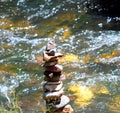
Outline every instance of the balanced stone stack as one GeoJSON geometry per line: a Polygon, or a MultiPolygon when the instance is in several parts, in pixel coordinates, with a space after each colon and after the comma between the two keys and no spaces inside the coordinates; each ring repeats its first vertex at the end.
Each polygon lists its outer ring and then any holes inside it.
{"type": "Polygon", "coordinates": [[[60,65],[58,65],[58,58],[63,56],[63,54],[62,53],[58,53],[56,50],[56,45],[54,40],[52,40],[48,42],[46,46],[46,50],[43,53],[43,60],[45,61],[44,66],[45,69],[44,74],[44,79],[46,82],[43,86],[44,91],[43,96],[44,100],[46,101],[46,105],[47,111],[46,113],[73,113],[73,110],[69,104],[68,104],[70,100],[65,94],[64,96],[63,88],[63,84],[62,80],[65,78],[63,74],[62,76],[62,66],[60,65]]]}

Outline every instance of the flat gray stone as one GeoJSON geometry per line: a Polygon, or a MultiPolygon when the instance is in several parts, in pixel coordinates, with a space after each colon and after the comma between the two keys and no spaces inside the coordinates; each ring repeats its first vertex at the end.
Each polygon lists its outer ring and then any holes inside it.
{"type": "Polygon", "coordinates": [[[43,93],[43,97],[45,100],[54,98],[58,98],[62,96],[63,92],[63,89],[60,89],[62,90],[51,92],[45,92],[43,93]]]}
{"type": "Polygon", "coordinates": [[[55,41],[54,40],[50,40],[47,44],[46,47],[46,51],[48,51],[52,49],[55,49],[56,47],[55,41]]]}
{"type": "Polygon", "coordinates": [[[46,91],[51,91],[49,92],[58,91],[62,88],[63,84],[62,82],[59,84],[51,84],[51,85],[46,83],[44,84],[43,89],[46,91]]]}
{"type": "Polygon", "coordinates": [[[47,110],[48,108],[49,110],[54,112],[55,111],[61,108],[62,108],[67,105],[70,101],[69,97],[68,97],[64,95],[62,95],[61,98],[60,102],[57,104],[50,103],[46,103],[47,110]]]}
{"type": "Polygon", "coordinates": [[[62,95],[61,98],[61,100],[59,104],[55,105],[56,106],[54,107],[58,109],[63,107],[69,103],[70,101],[69,97],[68,97],[64,95],[62,95]]]}
{"type": "Polygon", "coordinates": [[[57,81],[59,82],[47,82],[47,84],[52,85],[57,85],[61,83],[61,81],[57,81]]]}

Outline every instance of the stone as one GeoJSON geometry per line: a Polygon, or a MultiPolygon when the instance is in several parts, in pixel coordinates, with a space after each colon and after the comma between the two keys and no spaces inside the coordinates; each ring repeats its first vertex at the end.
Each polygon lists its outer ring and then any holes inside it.
{"type": "Polygon", "coordinates": [[[58,60],[56,59],[53,61],[49,61],[44,63],[43,67],[49,66],[53,66],[57,64],[58,64],[58,60]]]}
{"type": "MultiPolygon", "coordinates": [[[[63,108],[62,113],[73,113],[73,109],[72,109],[71,105],[67,104],[69,105],[67,105],[63,108]]],[[[57,111],[56,113],[58,113],[57,111]]]]}
{"type": "MultiPolygon", "coordinates": [[[[70,100],[67,96],[63,95],[60,97],[60,102],[58,104],[50,103],[46,103],[46,105],[47,109],[48,109],[53,112],[54,112],[58,113],[56,111],[66,106],[70,101],[70,100]]],[[[65,110],[64,109],[64,111],[65,111],[65,110]]],[[[62,112],[61,111],[61,113],[62,113],[62,112]]]]}
{"type": "Polygon", "coordinates": [[[46,101],[48,99],[59,98],[61,95],[62,97],[63,91],[63,89],[62,89],[58,91],[50,92],[51,91],[44,92],[43,97],[46,101]]]}
{"type": "Polygon", "coordinates": [[[50,98],[46,100],[46,105],[47,103],[50,107],[50,105],[55,105],[59,104],[61,100],[60,97],[56,98],[58,97],[54,98],[50,99],[52,98],[50,98]]]}
{"type": "Polygon", "coordinates": [[[51,73],[51,76],[45,76],[44,79],[45,81],[50,82],[59,82],[61,80],[60,77],[61,76],[53,76],[51,73]]]}
{"type": "Polygon", "coordinates": [[[57,57],[62,57],[64,55],[61,53],[56,53],[52,55],[51,56],[48,52],[44,51],[43,54],[43,60],[46,61],[53,61],[57,59],[57,57]]]}
{"type": "Polygon", "coordinates": [[[59,75],[55,76],[50,74],[52,76],[49,76],[45,75],[44,80],[48,82],[57,82],[65,80],[65,76],[63,75],[59,75]]]}
{"type": "Polygon", "coordinates": [[[44,74],[45,75],[44,80],[50,82],[56,82],[60,81],[61,72],[55,72],[49,71],[45,71],[44,74]]]}
{"type": "Polygon", "coordinates": [[[56,50],[57,49],[52,49],[48,51],[47,50],[47,54],[50,56],[55,56],[56,50]]]}
{"type": "Polygon", "coordinates": [[[66,79],[65,75],[62,74],[60,77],[61,82],[62,81],[66,79]]]}
{"type": "Polygon", "coordinates": [[[61,53],[55,53],[56,58],[57,57],[60,57],[65,56],[61,53]]]}
{"type": "Polygon", "coordinates": [[[50,40],[47,44],[46,47],[46,51],[48,51],[52,49],[55,49],[56,47],[55,41],[54,40],[50,40]]]}
{"type": "Polygon", "coordinates": [[[71,106],[72,105],[67,104],[66,106],[53,112],[49,111],[45,112],[48,113],[73,113],[74,112],[71,106]]]}
{"type": "Polygon", "coordinates": [[[61,72],[56,72],[50,71],[46,71],[45,70],[44,75],[49,76],[49,74],[53,73],[54,78],[56,76],[60,76],[61,74],[61,72]]]}
{"type": "Polygon", "coordinates": [[[61,100],[59,104],[55,105],[55,108],[59,109],[60,108],[64,107],[66,105],[70,102],[70,100],[67,96],[63,95],[61,96],[61,100]]]}
{"type": "Polygon", "coordinates": [[[53,61],[57,59],[57,56],[49,56],[45,50],[43,53],[43,61],[53,61]]]}
{"type": "Polygon", "coordinates": [[[56,85],[61,83],[61,81],[57,81],[59,82],[47,82],[47,84],[52,85],[56,85]]]}
{"type": "Polygon", "coordinates": [[[61,90],[61,89],[63,85],[62,81],[60,84],[54,85],[53,84],[49,85],[50,84],[45,83],[43,87],[44,91],[51,91],[49,92],[57,91],[61,90]]]}
{"type": "Polygon", "coordinates": [[[63,69],[61,65],[57,65],[53,66],[47,66],[45,67],[45,71],[46,71],[59,72],[61,72],[63,69]]]}

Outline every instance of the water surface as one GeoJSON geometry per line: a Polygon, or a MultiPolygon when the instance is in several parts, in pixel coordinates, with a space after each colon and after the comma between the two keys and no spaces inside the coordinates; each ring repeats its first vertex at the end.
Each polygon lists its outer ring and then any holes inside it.
{"type": "Polygon", "coordinates": [[[119,17],[111,17],[88,13],[84,1],[65,0],[61,1],[43,0],[29,1],[21,0],[13,2],[7,1],[0,2],[0,100],[7,103],[6,96],[10,97],[10,101],[14,101],[13,92],[17,95],[19,105],[24,113],[41,113],[45,112],[45,105],[44,101],[42,97],[42,86],[44,77],[43,74],[44,70],[42,66],[43,65],[42,58],[42,53],[45,49],[46,44],[50,39],[54,39],[56,42],[58,51],[64,53],[65,57],[62,59],[60,59],[60,64],[63,65],[63,73],[67,78],[64,82],[64,88],[65,94],[71,98],[71,105],[73,106],[75,113],[119,113],[120,111],[120,68],[120,36],[119,17]]]}

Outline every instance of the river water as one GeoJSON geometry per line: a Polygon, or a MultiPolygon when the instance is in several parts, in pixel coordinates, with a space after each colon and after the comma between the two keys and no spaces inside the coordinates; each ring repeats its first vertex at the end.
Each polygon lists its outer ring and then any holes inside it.
{"type": "Polygon", "coordinates": [[[93,13],[89,13],[84,0],[61,0],[34,0],[36,1],[28,0],[27,2],[24,0],[17,0],[13,1],[7,0],[1,0],[0,3],[0,100],[3,103],[9,101],[14,101],[14,93],[18,99],[18,103],[21,108],[23,113],[45,113],[45,105],[44,101],[42,97],[42,86],[44,82],[44,78],[43,71],[44,73],[42,58],[42,53],[45,49],[46,44],[50,39],[54,39],[56,42],[58,51],[64,53],[65,57],[62,59],[60,59],[60,63],[63,67],[63,74],[66,76],[66,80],[62,83],[64,83],[64,88],[65,94],[69,96],[71,100],[70,104],[71,104],[75,112],[76,113],[120,113],[120,46],[120,18],[116,17],[104,16],[93,13]],[[5,98],[8,97],[8,100],[5,98]]]}

